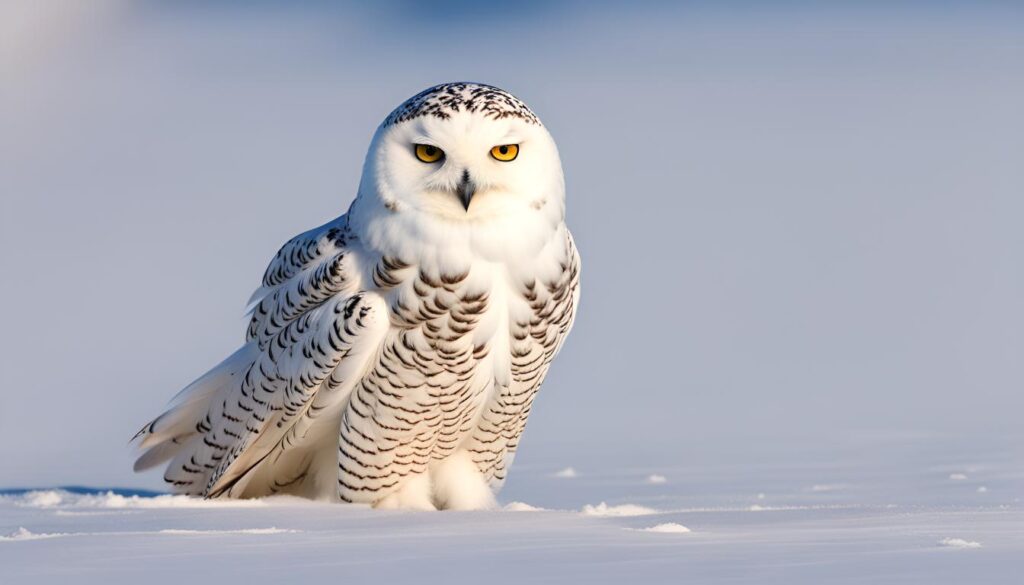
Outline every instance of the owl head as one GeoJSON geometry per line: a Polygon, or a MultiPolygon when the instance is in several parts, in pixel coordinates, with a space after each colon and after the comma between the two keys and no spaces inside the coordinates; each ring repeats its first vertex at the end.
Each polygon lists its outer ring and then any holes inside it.
{"type": "Polygon", "coordinates": [[[391,113],[377,129],[366,158],[356,206],[376,216],[401,215],[440,220],[448,224],[479,224],[532,214],[562,219],[564,212],[564,183],[559,156],[553,139],[535,114],[520,100],[502,89],[478,83],[458,82],[433,86],[408,99],[391,113]]]}

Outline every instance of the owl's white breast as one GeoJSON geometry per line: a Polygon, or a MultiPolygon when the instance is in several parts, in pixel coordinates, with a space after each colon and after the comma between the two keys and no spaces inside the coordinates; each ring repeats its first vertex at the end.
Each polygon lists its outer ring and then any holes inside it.
{"type": "Polygon", "coordinates": [[[414,211],[393,211],[365,199],[353,205],[349,220],[362,246],[364,286],[383,295],[392,310],[393,321],[400,327],[420,326],[403,320],[399,307],[407,308],[410,313],[418,311],[425,301],[414,285],[421,274],[432,280],[458,277],[460,282],[452,286],[451,303],[460,297],[486,295],[486,307],[468,333],[455,343],[487,348],[487,356],[476,364],[476,384],[489,387],[493,383],[506,386],[510,383],[512,323],[528,323],[534,314],[529,301],[524,295],[530,285],[555,281],[566,268],[568,232],[559,207],[510,209],[503,215],[464,220],[454,220],[414,211]],[[401,266],[384,283],[373,274],[385,261],[401,266]]]}

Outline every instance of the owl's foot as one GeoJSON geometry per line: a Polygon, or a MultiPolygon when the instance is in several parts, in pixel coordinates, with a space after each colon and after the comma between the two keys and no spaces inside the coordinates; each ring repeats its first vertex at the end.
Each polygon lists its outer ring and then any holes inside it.
{"type": "Polygon", "coordinates": [[[404,509],[432,511],[437,509],[431,500],[431,482],[428,473],[422,473],[405,480],[396,492],[392,493],[373,504],[374,509],[404,509]]]}
{"type": "Polygon", "coordinates": [[[485,478],[466,451],[458,451],[438,463],[431,470],[434,487],[434,501],[438,508],[448,510],[478,510],[496,508],[494,495],[485,478]]]}

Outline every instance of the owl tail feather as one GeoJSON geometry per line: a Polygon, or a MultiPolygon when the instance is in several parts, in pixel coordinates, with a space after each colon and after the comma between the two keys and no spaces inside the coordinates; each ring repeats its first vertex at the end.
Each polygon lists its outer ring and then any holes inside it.
{"type": "Polygon", "coordinates": [[[142,428],[129,442],[138,442],[138,448],[146,450],[136,461],[132,469],[137,472],[144,471],[171,459],[195,438],[199,436],[199,427],[209,411],[211,404],[223,389],[231,385],[247,366],[253,362],[253,354],[258,351],[253,344],[247,344],[178,393],[171,401],[167,410],[142,428]]]}

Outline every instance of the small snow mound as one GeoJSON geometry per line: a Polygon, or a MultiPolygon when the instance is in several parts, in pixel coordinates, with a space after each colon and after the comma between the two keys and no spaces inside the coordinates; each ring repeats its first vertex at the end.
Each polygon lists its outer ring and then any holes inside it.
{"type": "Polygon", "coordinates": [[[937,543],[941,546],[960,549],[970,549],[981,548],[981,542],[971,541],[958,538],[946,538],[937,543]]]}
{"type": "Polygon", "coordinates": [[[595,506],[589,505],[585,505],[582,509],[581,513],[586,516],[613,517],[640,516],[644,515],[657,514],[656,510],[649,508],[631,504],[626,504],[614,506],[609,506],[604,501],[595,506]]]}
{"type": "Polygon", "coordinates": [[[521,502],[516,501],[505,505],[503,509],[510,512],[535,512],[544,511],[544,508],[537,507],[521,502]]]}
{"type": "Polygon", "coordinates": [[[573,467],[567,467],[553,474],[553,477],[560,478],[576,478],[578,475],[576,471],[573,467]]]}
{"type": "Polygon", "coordinates": [[[158,531],[159,534],[176,535],[234,535],[238,534],[251,535],[283,534],[286,533],[298,533],[302,531],[291,529],[281,529],[274,527],[268,528],[239,529],[235,530],[201,530],[179,529],[166,529],[158,531]]]}
{"type": "Polygon", "coordinates": [[[0,541],[15,541],[34,540],[66,536],[62,533],[34,533],[23,527],[19,527],[19,529],[5,536],[0,536],[0,541]]]}
{"type": "Polygon", "coordinates": [[[811,486],[810,491],[816,493],[833,492],[842,490],[847,486],[844,484],[816,484],[811,486]]]}
{"type": "Polygon", "coordinates": [[[678,523],[663,523],[650,527],[641,529],[639,530],[645,532],[664,533],[691,533],[690,529],[678,523]]]}
{"type": "Polygon", "coordinates": [[[961,473],[953,473],[949,475],[949,479],[951,480],[958,481],[967,480],[968,478],[969,477],[965,474],[961,473]]]}
{"type": "Polygon", "coordinates": [[[759,505],[756,504],[749,506],[748,510],[751,511],[764,511],[769,509],[769,508],[759,505]]]}
{"type": "Polygon", "coordinates": [[[22,505],[26,507],[41,508],[53,507],[58,505],[63,501],[62,493],[68,493],[55,490],[47,491],[35,491],[24,494],[24,500],[22,505]]]}
{"type": "Polygon", "coordinates": [[[136,495],[128,496],[120,495],[111,491],[85,494],[72,493],[65,490],[41,490],[10,497],[19,507],[38,508],[83,508],[106,509],[141,508],[195,508],[218,507],[250,507],[266,505],[261,500],[209,500],[181,495],[140,496],[136,495]]]}
{"type": "Polygon", "coordinates": [[[647,477],[647,483],[652,484],[663,484],[667,483],[667,479],[665,476],[657,474],[652,474],[647,477]]]}
{"type": "Polygon", "coordinates": [[[979,486],[976,491],[979,493],[984,493],[988,492],[988,488],[985,486],[979,486]]]}

